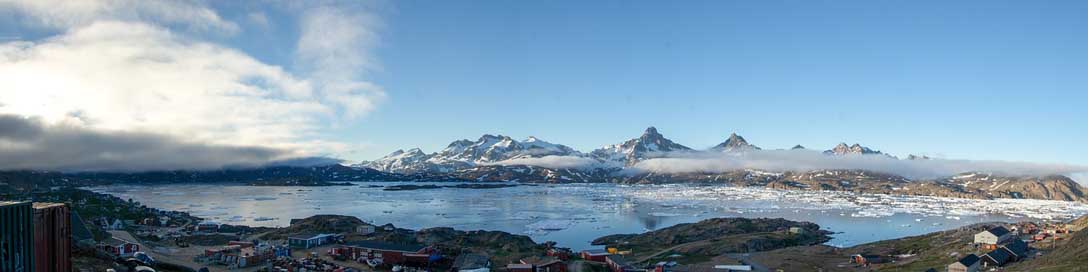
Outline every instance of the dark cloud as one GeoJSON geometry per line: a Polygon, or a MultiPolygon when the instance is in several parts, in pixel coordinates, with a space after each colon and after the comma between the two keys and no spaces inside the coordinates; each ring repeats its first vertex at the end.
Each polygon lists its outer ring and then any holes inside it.
{"type": "Polygon", "coordinates": [[[188,141],[184,139],[159,134],[112,131],[96,131],[81,126],[60,124],[52,125],[43,123],[40,119],[0,114],[0,170],[111,171],[180,170],[201,170],[265,165],[271,162],[282,162],[289,158],[289,150],[262,147],[217,145],[188,141]]]}

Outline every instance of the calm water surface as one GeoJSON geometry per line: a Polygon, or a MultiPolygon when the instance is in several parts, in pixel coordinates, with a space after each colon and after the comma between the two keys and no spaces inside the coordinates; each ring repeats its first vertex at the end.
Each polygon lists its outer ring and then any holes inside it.
{"type": "MultiPolygon", "coordinates": [[[[589,243],[592,239],[609,234],[642,232],[714,217],[766,217],[815,222],[825,229],[837,232],[829,245],[844,246],[921,234],[987,221],[1015,221],[1019,218],[995,214],[958,214],[954,216],[904,211],[897,211],[875,216],[860,211],[867,208],[839,204],[826,200],[800,200],[795,196],[782,196],[771,190],[761,189],[721,198],[687,196],[706,192],[706,187],[676,186],[627,186],[607,184],[588,184],[523,186],[495,189],[458,189],[452,188],[400,191],[385,191],[377,187],[404,183],[376,182],[358,182],[356,186],[308,187],[253,186],[212,184],[160,185],[115,185],[91,188],[95,191],[133,199],[153,208],[186,211],[194,215],[221,223],[254,226],[287,226],[290,219],[320,214],[351,215],[377,225],[389,223],[405,228],[451,227],[463,230],[496,230],[528,235],[538,242],[555,241],[560,245],[578,250],[592,248],[589,243]]],[[[449,184],[416,182],[411,184],[449,184]]]]}

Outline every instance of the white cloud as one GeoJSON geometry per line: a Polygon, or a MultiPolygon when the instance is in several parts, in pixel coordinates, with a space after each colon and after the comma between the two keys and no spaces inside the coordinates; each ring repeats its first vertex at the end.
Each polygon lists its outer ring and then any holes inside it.
{"type": "Polygon", "coordinates": [[[220,31],[230,34],[236,33],[239,29],[237,25],[220,17],[215,11],[205,6],[201,2],[180,0],[81,0],[77,1],[57,0],[0,0],[0,8],[12,8],[28,15],[37,25],[59,29],[66,29],[86,25],[102,20],[143,21],[154,21],[170,25],[186,27],[196,31],[220,31]]]}
{"type": "Polygon", "coordinates": [[[0,8],[11,8],[41,25],[64,30],[54,36],[32,41],[20,40],[0,43],[0,114],[35,117],[47,126],[62,124],[107,136],[133,133],[158,135],[166,139],[183,139],[188,143],[215,147],[260,146],[296,156],[333,155],[348,153],[358,146],[323,139],[336,122],[359,117],[373,110],[386,97],[382,88],[363,79],[367,71],[377,69],[377,62],[369,52],[378,41],[379,18],[364,11],[344,11],[335,6],[306,7],[300,26],[302,30],[295,59],[299,66],[287,68],[262,62],[244,52],[200,38],[199,33],[176,34],[178,27],[201,31],[238,32],[238,24],[225,20],[200,2],[180,1],[14,1],[0,0],[0,8]]]}
{"type": "Polygon", "coordinates": [[[50,123],[75,118],[83,124],[97,129],[151,132],[185,136],[192,139],[220,143],[243,144],[286,144],[318,129],[314,124],[321,115],[331,115],[334,108],[321,103],[307,80],[296,78],[279,67],[262,63],[238,51],[207,43],[183,41],[164,29],[144,24],[123,22],[98,22],[38,43],[16,42],[0,45],[0,100],[5,102],[0,113],[40,116],[50,123]]]}
{"type": "Polygon", "coordinates": [[[360,80],[366,73],[381,68],[370,52],[377,44],[379,40],[378,32],[381,24],[375,15],[362,11],[350,12],[325,6],[319,6],[308,11],[301,18],[301,33],[297,47],[297,57],[302,65],[329,103],[341,105],[346,115],[352,118],[372,110],[377,102],[385,98],[384,91],[375,84],[360,80]]]}
{"type": "Polygon", "coordinates": [[[557,156],[553,155],[549,156],[526,158],[518,158],[501,161],[484,165],[526,165],[557,169],[580,169],[601,168],[622,167],[622,164],[609,164],[591,158],[572,156],[557,156]]]}
{"type": "Polygon", "coordinates": [[[1073,173],[1068,176],[1082,186],[1088,187],[1088,172],[1080,172],[1076,173],[1073,173]]]}
{"type": "Polygon", "coordinates": [[[666,173],[684,173],[701,172],[712,173],[743,169],[756,169],[772,171],[803,171],[825,169],[857,169],[896,174],[911,178],[932,178],[948,176],[966,172],[983,172],[1010,175],[1033,175],[1068,174],[1088,170],[1086,166],[1000,161],[982,161],[939,159],[921,160],[902,160],[882,155],[829,156],[817,151],[805,150],[757,150],[740,153],[692,152],[670,154],[668,158],[659,158],[642,161],[633,167],[636,171],[648,171],[666,173]]]}

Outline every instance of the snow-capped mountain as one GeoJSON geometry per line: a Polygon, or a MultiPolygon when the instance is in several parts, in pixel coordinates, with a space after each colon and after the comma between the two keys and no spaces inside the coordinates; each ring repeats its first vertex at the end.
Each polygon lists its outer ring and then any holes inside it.
{"type": "Polygon", "coordinates": [[[518,141],[506,136],[485,134],[474,142],[463,140],[453,142],[447,148],[431,157],[431,161],[457,161],[470,162],[475,164],[484,163],[489,163],[518,158],[552,156],[580,156],[581,153],[565,145],[549,143],[532,136],[523,141],[518,141]]]}
{"type": "Polygon", "coordinates": [[[544,156],[584,156],[583,154],[565,145],[551,143],[532,137],[522,141],[518,141],[506,136],[485,134],[475,141],[459,140],[453,142],[440,152],[427,154],[417,148],[406,151],[399,150],[377,160],[366,162],[359,165],[389,172],[403,173],[440,172],[444,173],[472,167],[477,165],[494,163],[510,159],[543,157],[544,156]]]}
{"type": "Polygon", "coordinates": [[[878,154],[883,154],[882,152],[874,150],[856,143],[850,147],[845,143],[840,143],[832,149],[824,151],[825,154],[834,155],[855,155],[878,154]]]}
{"type": "Polygon", "coordinates": [[[760,148],[747,142],[744,138],[740,136],[735,133],[732,133],[729,138],[725,141],[711,148],[712,150],[724,152],[734,152],[756,150],[760,150],[760,148]]]}
{"type": "Polygon", "coordinates": [[[666,138],[657,131],[655,127],[648,127],[640,137],[626,141],[624,143],[605,146],[590,153],[590,156],[605,161],[612,161],[623,162],[628,166],[633,165],[641,160],[663,156],[666,152],[685,151],[690,151],[692,149],[674,142],[666,138]]]}

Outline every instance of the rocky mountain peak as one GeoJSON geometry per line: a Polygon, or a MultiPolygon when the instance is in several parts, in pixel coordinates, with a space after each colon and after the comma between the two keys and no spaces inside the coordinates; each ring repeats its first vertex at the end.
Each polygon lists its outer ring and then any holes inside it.
{"type": "Polygon", "coordinates": [[[800,150],[807,149],[803,146],[798,144],[791,148],[791,150],[800,150]]]}
{"type": "Polygon", "coordinates": [[[656,128],[651,126],[647,128],[644,132],[639,138],[640,139],[647,140],[651,140],[664,138],[664,136],[659,133],[656,128]]]}
{"type": "Polygon", "coordinates": [[[691,148],[678,144],[666,138],[658,132],[655,127],[649,127],[645,131],[639,138],[632,139],[619,144],[609,145],[593,151],[591,155],[598,159],[608,161],[623,161],[627,165],[632,165],[641,160],[657,156],[661,156],[668,152],[692,150],[691,148]]]}
{"type": "Polygon", "coordinates": [[[862,146],[857,143],[849,146],[845,143],[841,143],[837,145],[832,149],[824,151],[825,154],[834,155],[853,155],[876,154],[884,154],[879,151],[873,150],[867,147],[862,146]]]}
{"type": "Polygon", "coordinates": [[[760,150],[760,148],[750,144],[744,138],[740,136],[735,133],[731,133],[731,134],[727,140],[717,145],[712,148],[713,150],[726,151],[760,150]]]}

